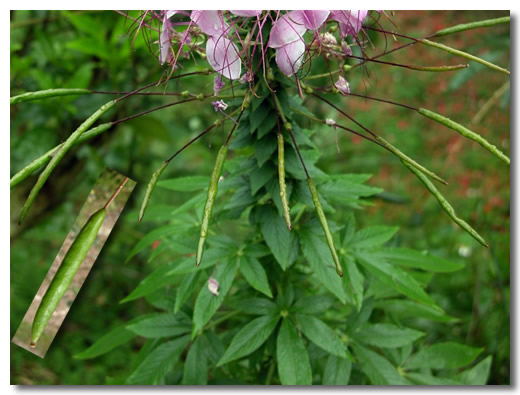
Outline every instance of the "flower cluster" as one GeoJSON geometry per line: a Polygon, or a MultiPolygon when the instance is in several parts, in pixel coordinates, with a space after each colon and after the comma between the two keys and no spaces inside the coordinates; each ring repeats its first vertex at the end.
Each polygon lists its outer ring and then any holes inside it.
{"type": "MultiPolygon", "coordinates": [[[[335,48],[338,54],[345,54],[351,50],[345,39],[350,35],[355,41],[368,14],[368,10],[294,10],[283,13],[279,11],[243,10],[220,11],[214,10],[195,10],[190,12],[166,10],[161,13],[162,24],[159,43],[161,65],[167,62],[175,67],[177,59],[172,55],[172,32],[175,26],[170,20],[175,14],[182,14],[189,17],[189,24],[183,35],[178,33],[175,36],[181,45],[189,44],[192,40],[191,34],[203,33],[207,36],[205,52],[208,63],[217,73],[215,84],[215,93],[223,87],[222,77],[243,82],[250,82],[254,74],[252,65],[248,65],[246,72],[242,75],[242,64],[250,59],[257,50],[264,62],[269,47],[274,49],[276,63],[281,72],[288,76],[294,75],[302,66],[306,52],[311,47],[319,47],[324,54],[335,48]],[[325,29],[328,21],[337,24],[342,44],[338,47],[336,37],[325,29]],[[266,23],[271,27],[267,43],[263,41],[262,32],[266,23]],[[307,46],[304,36],[310,32],[307,46]],[[239,34],[244,31],[248,32],[244,38],[239,34]],[[252,52],[247,50],[252,47],[252,52]]],[[[348,93],[348,85],[342,84],[338,89],[343,93],[348,93]]]]}

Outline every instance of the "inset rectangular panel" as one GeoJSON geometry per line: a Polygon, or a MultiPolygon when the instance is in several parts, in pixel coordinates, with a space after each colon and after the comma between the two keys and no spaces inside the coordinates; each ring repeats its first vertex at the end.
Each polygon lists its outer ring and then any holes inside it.
{"type": "Polygon", "coordinates": [[[40,287],[12,340],[16,344],[43,358],[62,324],[70,308],[107,239],[135,186],[136,182],[112,170],[105,169],[101,174],[88,197],[40,287]],[[60,295],[54,292],[69,281],[62,282],[67,275],[72,276],[72,281],[59,301],[56,309],[44,309],[45,306],[52,305],[49,301],[51,295],[60,295]],[[44,328],[34,345],[31,345],[34,333],[38,332],[37,327],[44,328]],[[78,271],[69,269],[75,266],[70,264],[75,256],[84,258],[75,260],[79,265],[78,271]],[[52,314],[48,321],[41,319],[45,311],[52,314]],[[100,212],[104,218],[99,221],[100,227],[93,226],[95,220],[100,218],[100,212]],[[83,250],[86,245],[88,251],[85,255],[77,252],[83,250]],[[44,303],[42,303],[52,283],[50,290],[44,303]],[[38,311],[41,303],[42,309],[38,315],[38,311]],[[61,267],[60,275],[56,276],[61,267]],[[66,264],[62,265],[65,259],[66,264]],[[52,285],[55,276],[56,280],[52,285]]]}

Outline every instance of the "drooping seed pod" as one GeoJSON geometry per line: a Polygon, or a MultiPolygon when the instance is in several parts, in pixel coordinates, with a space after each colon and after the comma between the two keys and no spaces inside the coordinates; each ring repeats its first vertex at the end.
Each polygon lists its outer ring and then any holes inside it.
{"type": "Polygon", "coordinates": [[[201,224],[200,236],[196,258],[196,264],[198,267],[201,263],[205,241],[208,235],[208,231],[209,223],[218,191],[218,184],[223,168],[228,148],[227,144],[224,144],[219,150],[214,168],[211,177],[209,186],[201,224]]]}
{"type": "Polygon", "coordinates": [[[458,225],[468,233],[481,244],[486,247],[489,247],[485,240],[466,222],[462,219],[458,217],[454,209],[451,205],[446,199],[437,189],[429,179],[422,173],[416,169],[406,162],[402,161],[404,165],[408,167],[419,179],[425,186],[429,191],[438,201],[441,206],[451,219],[458,225]]]}
{"type": "Polygon", "coordinates": [[[285,166],[284,145],[284,141],[282,133],[278,132],[278,172],[281,203],[282,201],[283,214],[285,221],[289,230],[291,230],[291,223],[290,210],[287,198],[287,191],[285,179],[285,166]]]}
{"type": "Polygon", "coordinates": [[[138,221],[141,222],[147,207],[152,193],[162,173],[168,165],[169,161],[164,161],[161,165],[153,174],[148,184],[142,204],[140,210],[139,214],[138,221]]]}
{"type": "Polygon", "coordinates": [[[505,163],[510,165],[510,158],[508,157],[494,145],[490,143],[480,135],[470,130],[448,118],[429,110],[423,108],[419,108],[418,111],[420,114],[441,124],[457,132],[463,136],[474,141],[479,144],[505,163]]]}
{"type": "Polygon", "coordinates": [[[31,347],[36,347],[37,342],[44,331],[49,321],[63,296],[71,284],[73,279],[93,244],[106,217],[106,208],[104,207],[93,214],[81,230],[69,249],[67,253],[50,284],[39,306],[32,325],[32,340],[31,347]]]}
{"type": "Polygon", "coordinates": [[[319,220],[324,231],[327,243],[329,248],[336,267],[337,274],[341,277],[343,277],[343,272],[340,263],[340,261],[335,248],[332,234],[331,232],[326,218],[318,196],[317,190],[310,177],[308,177],[307,182],[309,187],[319,220]]]}

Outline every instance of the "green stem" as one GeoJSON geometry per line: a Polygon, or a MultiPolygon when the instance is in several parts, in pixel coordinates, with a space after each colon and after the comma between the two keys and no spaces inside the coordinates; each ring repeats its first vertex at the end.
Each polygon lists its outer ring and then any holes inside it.
{"type": "Polygon", "coordinates": [[[15,96],[10,98],[10,103],[11,105],[29,101],[38,100],[54,97],[61,96],[77,95],[88,94],[92,93],[90,90],[86,89],[73,88],[71,89],[59,88],[61,89],[51,89],[32,92],[27,92],[23,94],[15,96]]]}
{"type": "Polygon", "coordinates": [[[422,44],[437,48],[452,54],[457,55],[482,64],[492,69],[499,71],[508,75],[510,75],[510,71],[494,64],[478,57],[470,54],[450,47],[442,44],[425,39],[420,39],[422,40],[417,40],[422,44]]]}

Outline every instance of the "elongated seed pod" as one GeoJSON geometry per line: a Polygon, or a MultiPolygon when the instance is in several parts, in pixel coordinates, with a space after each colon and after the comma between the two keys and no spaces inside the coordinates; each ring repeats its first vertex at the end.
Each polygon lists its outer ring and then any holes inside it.
{"type": "Polygon", "coordinates": [[[37,196],[39,192],[49,177],[52,172],[57,166],[61,160],[83,133],[87,131],[90,127],[100,116],[111,108],[116,102],[115,100],[111,100],[102,106],[78,127],[60,147],[56,152],[45,169],[39,176],[35,185],[32,189],[22,209],[19,222],[22,222],[37,196]]]}
{"type": "Polygon", "coordinates": [[[446,117],[432,111],[420,107],[417,111],[422,115],[439,123],[457,132],[463,136],[474,141],[479,144],[505,163],[510,165],[510,158],[508,157],[494,145],[490,143],[480,135],[470,130],[446,117]]]}
{"type": "Polygon", "coordinates": [[[340,261],[335,248],[332,234],[331,234],[329,226],[319,199],[318,194],[316,188],[313,183],[311,178],[307,178],[307,182],[309,187],[319,220],[324,231],[327,243],[329,248],[336,267],[337,274],[341,277],[343,277],[343,272],[340,263],[340,261]]]}
{"type": "Polygon", "coordinates": [[[379,142],[403,161],[405,161],[409,164],[430,177],[435,180],[447,185],[447,182],[438,176],[434,173],[418,163],[406,155],[383,138],[375,135],[375,139],[379,142]]]}
{"type": "Polygon", "coordinates": [[[435,33],[435,37],[439,37],[451,34],[483,27],[487,27],[506,23],[510,23],[510,18],[509,16],[503,17],[491,19],[484,20],[465,24],[461,24],[440,30],[435,33]]]}
{"type": "Polygon", "coordinates": [[[440,49],[449,53],[463,57],[468,59],[482,64],[489,68],[499,71],[508,75],[510,75],[510,71],[494,64],[471,54],[458,50],[442,44],[425,39],[422,39],[417,42],[436,48],[440,49]]]}
{"type": "Polygon", "coordinates": [[[64,294],[70,286],[74,277],[94,242],[105,219],[106,215],[106,209],[102,208],[91,216],[78,234],[67,253],[50,284],[39,306],[32,325],[32,341],[31,346],[35,347],[37,342],[41,336],[64,294]]]}
{"type": "Polygon", "coordinates": [[[278,172],[281,203],[282,201],[283,214],[285,221],[289,230],[291,230],[291,223],[290,210],[287,198],[287,191],[285,179],[285,169],[284,146],[284,141],[282,133],[278,133],[278,172]]]}
{"type": "Polygon", "coordinates": [[[73,88],[69,89],[63,88],[57,89],[51,89],[32,92],[27,92],[23,94],[15,96],[10,98],[10,103],[11,105],[29,101],[37,100],[60,96],[77,95],[85,94],[89,94],[92,92],[87,89],[73,88]]]}
{"type": "Polygon", "coordinates": [[[451,205],[446,199],[437,189],[429,179],[422,173],[404,161],[402,161],[404,165],[410,169],[419,179],[425,186],[429,191],[438,201],[441,206],[451,219],[464,230],[485,247],[488,247],[488,245],[484,239],[466,222],[458,217],[454,209],[451,205]]]}
{"type": "Polygon", "coordinates": [[[142,204],[140,210],[139,214],[138,221],[141,222],[147,207],[152,193],[162,173],[168,165],[169,161],[164,161],[161,165],[153,174],[148,184],[142,204]]]}
{"type": "MultiPolygon", "coordinates": [[[[40,168],[49,162],[53,156],[61,146],[61,144],[51,149],[44,154],[38,158],[34,160],[22,169],[13,176],[10,181],[10,189],[14,188],[17,185],[23,181],[40,168]]],[[[112,126],[113,122],[108,122],[91,129],[82,134],[80,138],[74,142],[74,146],[82,143],[108,130],[112,126]]]]}
{"type": "Polygon", "coordinates": [[[209,186],[201,224],[200,236],[196,258],[196,265],[199,266],[202,259],[204,246],[208,233],[209,223],[218,191],[218,184],[223,168],[228,149],[227,145],[225,143],[219,150],[214,168],[211,177],[209,186]]]}

